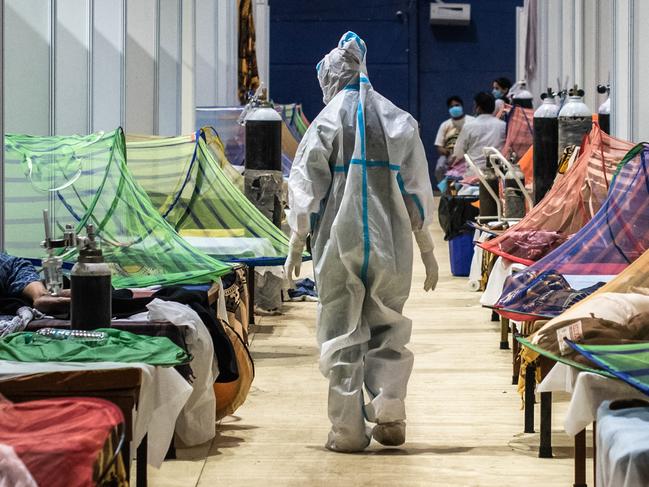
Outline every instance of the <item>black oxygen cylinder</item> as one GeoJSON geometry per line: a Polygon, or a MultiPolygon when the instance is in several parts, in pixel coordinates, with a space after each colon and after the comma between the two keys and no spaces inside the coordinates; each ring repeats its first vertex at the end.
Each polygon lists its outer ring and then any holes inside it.
{"type": "Polygon", "coordinates": [[[610,98],[610,85],[606,85],[598,85],[597,89],[598,93],[603,94],[609,95],[605,101],[599,106],[598,111],[598,122],[601,130],[610,135],[610,107],[611,103],[610,98]]]}
{"type": "Polygon", "coordinates": [[[246,119],[245,130],[245,166],[246,170],[282,171],[281,160],[282,155],[281,140],[282,119],[273,109],[267,109],[258,109],[257,112],[267,112],[276,115],[280,119],[258,119],[267,114],[263,113],[254,113],[255,116],[246,119]]]}
{"type": "Polygon", "coordinates": [[[533,134],[533,198],[534,204],[540,202],[552,185],[554,181],[558,167],[558,160],[557,156],[558,148],[558,108],[554,101],[552,90],[548,88],[548,92],[542,95],[543,103],[536,111],[534,115],[533,134]]]}
{"type": "Polygon", "coordinates": [[[517,179],[524,183],[524,175],[518,164],[514,162],[511,169],[505,174],[504,191],[504,201],[505,199],[504,211],[505,217],[509,219],[517,219],[525,217],[525,197],[516,180],[517,179]]]}
{"type": "Polygon", "coordinates": [[[601,114],[598,114],[599,125],[602,131],[608,134],[610,134],[610,114],[605,114],[599,113],[601,114]]]}
{"type": "Polygon", "coordinates": [[[558,150],[558,118],[535,118],[534,123],[533,175],[533,200],[535,204],[541,201],[545,195],[552,186],[557,172],[558,166],[557,150],[558,150]]]}
{"type": "MultiPolygon", "coordinates": [[[[71,274],[71,313],[71,329],[88,330],[110,327],[112,310],[111,296],[111,275],[96,275],[88,271],[88,266],[83,266],[82,275],[71,274]]],[[[102,265],[107,268],[106,264],[102,265]]]]}
{"type": "MultiPolygon", "coordinates": [[[[481,220],[485,221],[489,219],[497,219],[498,210],[497,203],[487,189],[482,181],[480,181],[479,190],[479,197],[480,211],[479,215],[481,220]]],[[[486,167],[484,171],[486,183],[493,191],[497,196],[499,193],[499,182],[490,161],[487,158],[486,167]]]]}
{"type": "Polygon", "coordinates": [[[96,242],[93,227],[88,225],[88,237],[84,246],[79,252],[79,257],[71,272],[71,325],[72,329],[88,330],[111,327],[112,301],[111,272],[110,267],[104,262],[103,255],[96,242]]]}
{"type": "Polygon", "coordinates": [[[246,146],[245,155],[244,191],[249,200],[270,220],[278,227],[281,227],[283,210],[282,197],[283,186],[282,169],[282,149],[281,144],[282,118],[275,110],[266,104],[252,109],[250,113],[245,119],[246,146]]]}

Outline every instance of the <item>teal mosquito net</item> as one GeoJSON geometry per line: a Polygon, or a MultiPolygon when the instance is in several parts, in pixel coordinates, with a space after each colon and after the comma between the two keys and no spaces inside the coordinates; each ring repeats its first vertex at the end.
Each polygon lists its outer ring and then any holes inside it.
{"type": "MultiPolygon", "coordinates": [[[[6,197],[5,243],[7,253],[37,261],[45,254],[39,243],[44,239],[42,209],[49,209],[50,226],[54,237],[61,236],[66,224],[73,224],[77,231],[83,234],[86,224],[94,224],[102,245],[105,259],[111,266],[113,273],[113,285],[118,288],[187,283],[206,283],[230,272],[230,266],[209,256],[193,247],[175,232],[174,228],[161,217],[143,189],[133,178],[127,168],[124,134],[121,128],[114,131],[83,136],[56,136],[46,137],[10,134],[5,136],[5,183],[6,197]]],[[[63,253],[64,262],[71,263],[76,260],[76,249],[63,253]]]]}

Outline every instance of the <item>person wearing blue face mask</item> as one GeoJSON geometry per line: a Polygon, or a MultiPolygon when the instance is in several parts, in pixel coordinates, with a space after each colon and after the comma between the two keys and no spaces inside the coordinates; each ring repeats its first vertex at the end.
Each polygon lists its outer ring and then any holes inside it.
{"type": "Polygon", "coordinates": [[[512,86],[512,82],[508,78],[504,77],[499,77],[492,82],[492,89],[491,93],[495,99],[496,105],[495,113],[497,114],[501,113],[504,108],[504,104],[510,104],[509,92],[512,86]]]}
{"type": "Polygon", "coordinates": [[[511,81],[505,77],[499,77],[492,82],[492,94],[495,99],[502,99],[504,102],[509,103],[509,99],[508,95],[512,85],[511,81]]]}
{"type": "Polygon", "coordinates": [[[435,170],[435,177],[439,182],[444,178],[448,165],[448,160],[453,151],[457,139],[465,123],[474,119],[472,116],[465,115],[463,101],[459,96],[453,95],[447,99],[447,107],[450,118],[442,122],[437,132],[435,143],[439,156],[435,170]]]}

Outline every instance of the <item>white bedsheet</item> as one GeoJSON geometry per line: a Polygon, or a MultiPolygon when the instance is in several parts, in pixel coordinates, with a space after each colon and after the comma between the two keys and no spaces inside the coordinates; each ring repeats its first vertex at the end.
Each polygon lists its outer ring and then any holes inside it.
{"type": "Polygon", "coordinates": [[[495,262],[492,271],[489,276],[485,291],[481,297],[480,302],[484,306],[492,306],[498,301],[502,294],[505,282],[507,277],[511,276],[514,271],[521,271],[527,268],[525,265],[513,262],[502,257],[498,257],[495,262]]]}
{"type": "Polygon", "coordinates": [[[183,236],[184,239],[193,246],[206,253],[212,255],[226,255],[246,257],[257,256],[272,257],[276,257],[277,253],[271,243],[266,238],[228,237],[219,238],[213,237],[205,237],[183,236]]]}
{"type": "Polygon", "coordinates": [[[579,370],[558,362],[551,370],[542,382],[537,386],[537,392],[555,392],[564,391],[573,394],[564,421],[564,428],[567,433],[573,436],[589,426],[596,418],[598,408],[604,401],[609,400],[636,398],[647,398],[644,394],[622,381],[610,378],[593,373],[579,370]]]}
{"type": "Polygon", "coordinates": [[[649,485],[649,408],[632,408],[620,410],[610,410],[610,401],[605,401],[599,408],[597,414],[597,487],[633,487],[649,485]]]}
{"type": "Polygon", "coordinates": [[[615,277],[614,275],[564,275],[564,277],[572,289],[579,290],[587,288],[601,282],[607,283],[615,277]]]}
{"type": "Polygon", "coordinates": [[[185,446],[194,446],[211,440],[215,435],[215,416],[216,404],[213,386],[218,374],[218,368],[214,353],[214,349],[212,339],[207,328],[195,311],[188,306],[180,303],[155,299],[147,305],[149,311],[132,316],[129,320],[169,321],[183,330],[188,351],[193,358],[190,364],[194,377],[192,384],[192,392],[181,412],[176,422],[176,432],[185,446]]]}

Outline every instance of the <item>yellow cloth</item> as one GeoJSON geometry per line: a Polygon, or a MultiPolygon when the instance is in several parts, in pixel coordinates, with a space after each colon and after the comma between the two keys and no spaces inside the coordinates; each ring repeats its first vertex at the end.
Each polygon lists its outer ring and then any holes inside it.
{"type": "Polygon", "coordinates": [[[244,105],[248,100],[248,93],[256,90],[259,86],[259,80],[256,56],[255,41],[255,30],[253,17],[252,4],[252,0],[239,0],[239,47],[238,51],[239,59],[239,67],[238,74],[239,78],[238,87],[239,100],[244,105]]]}

